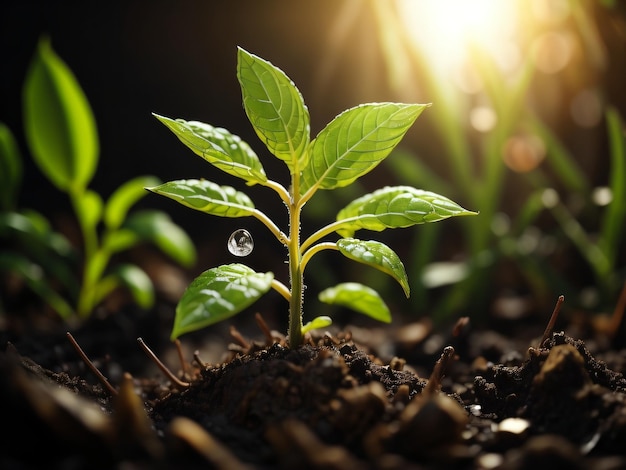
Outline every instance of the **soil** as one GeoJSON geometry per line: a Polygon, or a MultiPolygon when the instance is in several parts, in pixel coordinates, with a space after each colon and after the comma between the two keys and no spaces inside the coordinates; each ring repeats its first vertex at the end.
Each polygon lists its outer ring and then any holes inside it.
{"type": "Polygon", "coordinates": [[[0,442],[0,468],[95,469],[210,468],[409,469],[451,468],[466,469],[586,468],[603,469],[626,468],[626,380],[622,374],[626,363],[626,353],[618,343],[569,323],[565,329],[587,337],[583,340],[555,329],[539,347],[544,326],[510,323],[508,328],[493,329],[475,328],[466,318],[449,328],[436,328],[425,319],[383,328],[359,328],[345,324],[342,329],[316,333],[301,348],[289,349],[282,334],[270,330],[258,315],[258,326],[241,333],[231,324],[229,343],[215,353],[215,342],[201,335],[183,337],[179,349],[167,339],[169,309],[144,313],[126,309],[113,315],[97,315],[72,330],[72,336],[105,379],[98,380],[78,353],[63,327],[36,334],[4,320],[0,361],[0,406],[4,435],[0,442]],[[136,338],[172,369],[174,378],[161,371],[136,338]]]}

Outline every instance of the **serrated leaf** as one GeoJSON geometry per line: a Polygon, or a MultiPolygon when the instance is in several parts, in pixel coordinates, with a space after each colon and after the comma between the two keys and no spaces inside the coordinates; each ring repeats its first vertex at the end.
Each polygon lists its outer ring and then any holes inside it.
{"type": "Polygon", "coordinates": [[[327,316],[319,316],[308,322],[302,327],[302,335],[312,330],[324,328],[328,326],[332,325],[332,319],[327,316]]]}
{"type": "Polygon", "coordinates": [[[15,138],[12,132],[4,123],[0,123],[0,209],[5,210],[10,210],[15,208],[17,200],[17,195],[22,179],[22,158],[15,138]]]}
{"type": "Polygon", "coordinates": [[[324,290],[319,295],[319,300],[326,303],[346,307],[368,316],[379,321],[387,323],[391,323],[391,315],[387,306],[376,291],[359,283],[349,282],[347,283],[342,283],[324,290]]]}
{"type": "Polygon", "coordinates": [[[385,244],[374,240],[364,241],[352,238],[341,238],[336,243],[340,252],[345,256],[351,259],[373,267],[393,277],[402,287],[407,298],[410,296],[410,289],[407,277],[403,263],[395,252],[385,244]]]}
{"type": "Polygon", "coordinates": [[[352,237],[356,230],[363,229],[375,231],[380,231],[390,228],[405,228],[413,225],[437,221],[456,216],[476,215],[476,212],[469,211],[447,198],[432,192],[422,190],[407,186],[397,186],[393,187],[385,187],[354,200],[338,213],[336,220],[343,223],[337,231],[342,237],[352,237]]]}
{"type": "Polygon", "coordinates": [[[104,210],[103,219],[108,230],[114,230],[120,227],[127,215],[130,208],[147,194],[145,187],[160,185],[160,180],[153,176],[146,175],[134,178],[124,183],[115,190],[106,203],[104,210]]]}
{"type": "Polygon", "coordinates": [[[306,192],[309,188],[330,189],[346,186],[370,171],[389,155],[424,109],[430,105],[391,103],[368,103],[346,110],[330,122],[310,144],[310,159],[302,174],[303,183],[301,193],[306,192]]]}
{"type": "Polygon", "coordinates": [[[286,76],[284,72],[267,61],[240,48],[238,48],[238,59],[237,76],[241,86],[244,109],[256,133],[272,154],[286,163],[292,175],[300,168],[305,166],[306,149],[310,140],[310,117],[301,94],[292,81],[286,76]]]}
{"type": "Polygon", "coordinates": [[[154,210],[145,210],[132,213],[125,222],[122,231],[131,231],[142,240],[154,243],[160,250],[185,267],[190,267],[195,262],[197,254],[193,242],[186,232],[178,225],[174,223],[166,213],[154,210]]]}
{"type": "Polygon", "coordinates": [[[48,39],[42,39],[39,43],[35,56],[25,79],[24,92],[24,128],[30,150],[37,165],[50,181],[62,191],[85,189],[92,178],[98,162],[99,142],[95,120],[88,100],[71,70],[53,50],[48,39]]]}
{"type": "Polygon", "coordinates": [[[200,329],[228,318],[240,312],[253,303],[271,288],[271,284],[274,277],[273,272],[257,273],[245,265],[234,263],[213,268],[204,272],[192,282],[183,295],[177,307],[171,338],[173,340],[183,334],[200,329]]]}
{"type": "Polygon", "coordinates": [[[249,185],[266,182],[267,178],[259,158],[249,145],[239,137],[222,128],[217,128],[205,123],[194,121],[186,121],[182,119],[173,119],[154,114],[156,118],[169,128],[181,141],[195,153],[216,167],[233,176],[241,178],[249,185]]]}
{"type": "Polygon", "coordinates": [[[189,179],[172,181],[152,188],[145,188],[150,191],[170,198],[190,208],[213,215],[234,218],[250,216],[254,210],[255,206],[249,197],[244,193],[236,190],[229,186],[221,186],[206,180],[189,179]]]}

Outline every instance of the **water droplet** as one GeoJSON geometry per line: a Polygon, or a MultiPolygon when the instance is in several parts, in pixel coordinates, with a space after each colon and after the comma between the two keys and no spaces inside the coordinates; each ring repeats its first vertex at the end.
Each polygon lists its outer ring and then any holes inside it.
{"type": "Polygon", "coordinates": [[[238,229],[231,234],[228,240],[228,244],[227,244],[229,252],[235,256],[244,257],[248,255],[252,252],[254,247],[254,243],[251,234],[247,230],[243,229],[238,229]]]}

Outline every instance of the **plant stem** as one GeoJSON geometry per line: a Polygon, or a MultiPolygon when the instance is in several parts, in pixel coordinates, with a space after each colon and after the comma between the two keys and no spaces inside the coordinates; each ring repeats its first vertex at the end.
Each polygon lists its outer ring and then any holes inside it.
{"type": "Polygon", "coordinates": [[[289,191],[281,184],[271,180],[267,180],[263,185],[274,190],[279,196],[284,203],[288,205],[290,204],[291,197],[289,191]]]}
{"type": "Polygon", "coordinates": [[[94,225],[85,220],[84,212],[80,207],[81,199],[85,197],[85,191],[81,190],[71,190],[69,194],[73,207],[79,223],[83,239],[83,258],[84,256],[83,267],[82,280],[76,307],[78,316],[85,319],[90,313],[94,306],[95,285],[97,281],[97,276],[94,280],[92,265],[94,263],[98,249],[98,236],[94,225]]]}
{"type": "Polygon", "coordinates": [[[290,232],[288,247],[289,264],[291,291],[288,334],[290,347],[294,348],[302,344],[303,340],[302,327],[302,310],[304,286],[301,265],[300,238],[300,206],[297,201],[292,201],[289,206],[290,232]]]}
{"type": "Polygon", "coordinates": [[[291,299],[291,293],[288,287],[276,279],[273,279],[271,285],[272,288],[276,291],[288,301],[292,300],[291,299]]]}
{"type": "Polygon", "coordinates": [[[303,243],[300,250],[305,250],[314,243],[325,236],[330,234],[334,232],[342,226],[346,225],[356,218],[353,217],[334,222],[323,227],[308,237],[303,243]]]}
{"type": "Polygon", "coordinates": [[[279,242],[285,245],[289,244],[287,237],[263,212],[255,208],[251,215],[256,218],[260,221],[272,232],[279,242]]]}
{"type": "Polygon", "coordinates": [[[323,250],[328,249],[338,250],[337,244],[334,242],[323,242],[325,243],[320,243],[314,246],[305,252],[303,254],[301,260],[301,269],[303,273],[308,262],[314,254],[323,250]]]}

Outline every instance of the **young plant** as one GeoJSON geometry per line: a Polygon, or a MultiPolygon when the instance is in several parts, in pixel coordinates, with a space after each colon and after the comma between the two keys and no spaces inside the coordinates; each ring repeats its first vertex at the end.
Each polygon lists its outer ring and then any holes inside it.
{"type": "Polygon", "coordinates": [[[153,283],[142,269],[132,264],[119,264],[107,270],[112,255],[143,242],[151,242],[182,265],[189,266],[195,260],[195,249],[188,235],[163,212],[150,210],[128,213],[132,206],[145,195],[144,186],[161,183],[153,176],[136,177],[117,188],[106,202],[88,186],[97,168],[99,148],[99,140],[94,117],[87,99],[70,69],[54,51],[47,39],[42,39],[27,75],[24,87],[24,128],[27,143],[37,166],[56,188],[68,195],[74,209],[83,237],[83,257],[79,257],[65,237],[52,229],[47,219],[41,213],[31,210],[16,210],[16,195],[21,173],[21,158],[14,138],[6,126],[0,124],[0,166],[8,171],[0,180],[4,182],[1,193],[0,236],[13,242],[13,249],[0,251],[0,270],[20,275],[24,282],[61,316],[66,319],[76,314],[84,319],[115,289],[122,286],[127,288],[139,306],[146,308],[154,302],[153,283]],[[52,287],[52,279],[61,284],[62,295],[52,287]],[[82,259],[82,265],[76,270],[75,259],[82,259]]]}
{"type": "MultiPolygon", "coordinates": [[[[357,230],[381,231],[388,228],[401,228],[456,216],[476,214],[440,195],[406,186],[386,187],[356,199],[338,213],[335,220],[301,241],[301,214],[305,205],[318,190],[331,190],[349,185],[373,169],[389,155],[427,105],[394,103],[368,103],[346,110],[335,118],[311,141],[308,110],[298,89],[282,71],[268,62],[239,48],[237,74],[241,86],[245,111],[256,133],[273,155],[283,161],[289,169],[290,183],[288,188],[268,178],[258,157],[247,143],[225,130],[203,123],[154,115],[164,124],[191,150],[224,172],[242,179],[249,185],[259,184],[275,191],[287,208],[290,228],[285,233],[258,208],[246,194],[231,187],[195,179],[173,181],[148,189],[201,212],[224,217],[254,217],[263,223],[288,250],[289,287],[277,280],[272,272],[258,273],[239,262],[207,270],[192,282],[178,304],[171,339],[220,321],[244,310],[272,287],[289,302],[289,324],[288,339],[291,348],[301,345],[305,331],[330,325],[331,321],[327,316],[318,317],[303,326],[304,270],[313,256],[323,250],[336,250],[348,258],[386,272],[399,283],[408,298],[409,286],[403,264],[393,250],[381,242],[352,238],[357,230]],[[322,241],[334,232],[341,237],[336,241],[322,241]]],[[[322,291],[320,301],[349,307],[383,322],[391,322],[389,310],[376,291],[357,283],[344,283],[322,291]]]]}

